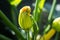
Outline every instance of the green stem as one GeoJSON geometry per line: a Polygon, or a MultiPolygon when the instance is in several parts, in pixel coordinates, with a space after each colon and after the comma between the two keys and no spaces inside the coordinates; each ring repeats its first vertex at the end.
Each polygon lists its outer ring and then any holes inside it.
{"type": "Polygon", "coordinates": [[[33,27],[36,29],[38,29],[34,31],[38,32],[39,30],[38,25],[36,21],[32,15],[31,16],[33,21],[36,26],[37,27],[33,27]]]}
{"type": "Polygon", "coordinates": [[[15,8],[13,5],[11,8],[11,17],[14,24],[17,25],[17,17],[16,12],[15,10],[14,12],[15,8]]]}
{"type": "Polygon", "coordinates": [[[38,26],[38,25],[36,21],[32,15],[31,16],[36,26],[37,28],[38,26]]]}
{"type": "Polygon", "coordinates": [[[16,7],[15,6],[11,6],[11,16],[12,20],[15,25],[18,25],[17,19],[18,17],[18,11],[16,7]]]}
{"type": "MultiPolygon", "coordinates": [[[[46,28],[50,26],[47,26],[50,25],[52,18],[52,17],[54,13],[53,13],[55,9],[56,5],[56,0],[53,0],[52,6],[48,17],[48,24],[47,24],[46,28]]],[[[48,30],[45,32],[46,33],[48,30]]],[[[49,29],[50,29],[50,28],[49,27],[49,29]]],[[[45,28],[45,30],[46,30],[46,29],[45,28]]]]}
{"type": "Polygon", "coordinates": [[[36,36],[39,30],[38,25],[33,16],[31,15],[33,21],[36,26],[37,27],[33,26],[34,28],[33,40],[36,40],[36,36]]]}
{"type": "Polygon", "coordinates": [[[37,22],[37,17],[35,17],[39,14],[37,14],[38,10],[38,4],[40,0],[36,0],[35,10],[34,17],[37,22]]]}
{"type": "Polygon", "coordinates": [[[27,33],[27,40],[30,40],[30,35],[28,30],[27,33]]]}
{"type": "Polygon", "coordinates": [[[0,11],[0,17],[8,27],[14,31],[19,39],[24,40],[25,40],[23,36],[22,36],[20,32],[14,24],[7,18],[1,10],[0,11]]]}
{"type": "Polygon", "coordinates": [[[37,21],[37,16],[38,15],[37,12],[38,12],[38,3],[39,3],[39,0],[36,0],[35,11],[33,15],[34,16],[34,19],[33,20],[34,20],[35,24],[34,24],[33,29],[34,29],[33,40],[36,40],[36,36],[35,36],[37,31],[37,25],[35,21],[35,20],[37,21]],[[34,20],[34,19],[36,19],[34,20]],[[35,25],[36,25],[36,26],[35,25]]]}
{"type": "Polygon", "coordinates": [[[1,34],[0,35],[0,40],[13,40],[1,34]]]}
{"type": "Polygon", "coordinates": [[[34,40],[36,40],[36,34],[34,37],[34,40]]]}
{"type": "Polygon", "coordinates": [[[59,33],[57,32],[55,39],[56,40],[58,40],[59,33]]]}
{"type": "Polygon", "coordinates": [[[56,0],[53,0],[52,6],[48,17],[48,22],[52,22],[51,21],[53,14],[54,11],[56,6],[56,0]]]}

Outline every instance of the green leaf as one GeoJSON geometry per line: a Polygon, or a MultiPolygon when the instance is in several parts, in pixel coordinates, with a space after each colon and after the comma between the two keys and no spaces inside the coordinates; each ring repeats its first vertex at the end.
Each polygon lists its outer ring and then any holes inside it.
{"type": "Polygon", "coordinates": [[[24,40],[25,40],[23,36],[22,36],[20,32],[17,28],[17,26],[16,26],[8,19],[4,13],[0,10],[0,17],[9,28],[14,31],[19,39],[24,40]]]}
{"type": "Polygon", "coordinates": [[[0,35],[0,40],[13,40],[1,34],[0,35]]]}

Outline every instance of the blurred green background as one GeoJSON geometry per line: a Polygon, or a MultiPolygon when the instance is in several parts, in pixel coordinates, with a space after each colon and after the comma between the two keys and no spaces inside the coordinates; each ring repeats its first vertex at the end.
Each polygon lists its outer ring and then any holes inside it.
{"type": "MultiPolygon", "coordinates": [[[[16,25],[18,29],[20,30],[19,26],[17,21],[18,13],[19,13],[19,11],[23,6],[26,6],[26,5],[30,6],[32,8],[32,11],[34,9],[35,6],[35,0],[23,0],[16,6],[16,10],[14,6],[10,4],[8,0],[0,0],[0,10],[11,20],[12,23],[16,25]],[[11,14],[14,13],[14,14],[11,14]],[[14,16],[11,15],[14,15],[14,16]],[[13,12],[13,11],[15,11],[13,12]],[[15,10],[14,9],[15,9],[15,10]],[[15,16],[15,17],[14,17],[15,16]],[[15,21],[14,20],[15,20],[15,21]]],[[[52,5],[52,0],[46,0],[43,10],[43,12],[42,12],[43,14],[42,14],[42,19],[41,19],[42,21],[41,21],[41,25],[42,27],[40,28],[40,32],[39,33],[41,33],[43,30],[44,29],[44,25],[46,24],[47,21],[48,15],[49,14],[51,8],[51,5],[52,5]]],[[[7,36],[7,37],[11,38],[12,40],[17,40],[17,38],[15,34],[14,31],[11,30],[10,28],[7,27],[0,17],[0,34],[7,36]]],[[[54,16],[53,17],[54,20],[55,18],[60,17],[60,0],[57,0],[57,5],[56,5],[56,8],[55,7],[54,16]]],[[[52,39],[53,40],[55,36],[52,39]]]]}

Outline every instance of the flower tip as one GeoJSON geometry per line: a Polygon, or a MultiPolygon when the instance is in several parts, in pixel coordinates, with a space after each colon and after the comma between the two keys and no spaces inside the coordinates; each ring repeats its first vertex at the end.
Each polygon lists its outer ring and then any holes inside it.
{"type": "Polygon", "coordinates": [[[29,14],[31,11],[31,10],[30,6],[24,6],[24,7],[20,9],[20,13],[24,12],[28,12],[29,14]]]}

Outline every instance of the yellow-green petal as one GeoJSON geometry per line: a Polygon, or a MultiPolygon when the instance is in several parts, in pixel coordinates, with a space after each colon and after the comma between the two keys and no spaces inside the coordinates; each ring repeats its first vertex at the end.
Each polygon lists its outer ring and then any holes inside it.
{"type": "Polygon", "coordinates": [[[57,18],[53,21],[52,26],[56,31],[60,32],[60,17],[57,18]]]}
{"type": "Polygon", "coordinates": [[[40,4],[38,5],[41,10],[44,6],[44,4],[46,0],[42,0],[38,3],[40,4]]]}
{"type": "Polygon", "coordinates": [[[9,3],[12,5],[16,6],[23,0],[13,0],[9,3]]]}
{"type": "Polygon", "coordinates": [[[20,12],[18,18],[18,22],[21,28],[25,30],[29,30],[32,26],[32,19],[29,14],[30,14],[31,9],[30,8],[29,6],[24,6],[24,7],[20,9],[20,12]]]}

